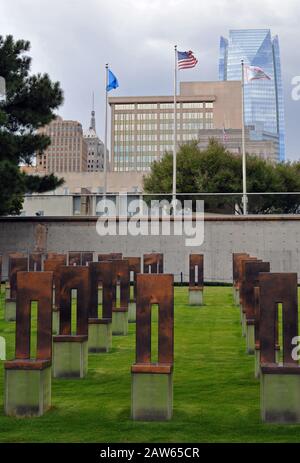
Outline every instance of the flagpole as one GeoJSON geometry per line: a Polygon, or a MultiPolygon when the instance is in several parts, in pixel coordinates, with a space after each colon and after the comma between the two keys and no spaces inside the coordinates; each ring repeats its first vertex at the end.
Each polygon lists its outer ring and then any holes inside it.
{"type": "Polygon", "coordinates": [[[173,179],[172,198],[174,202],[174,206],[175,206],[176,194],[176,170],[177,168],[176,161],[177,133],[177,45],[175,45],[174,48],[174,120],[173,141],[173,179]]]}
{"type": "Polygon", "coordinates": [[[245,61],[241,60],[242,80],[242,170],[243,192],[243,196],[242,200],[243,206],[243,215],[247,215],[248,211],[247,210],[247,201],[248,203],[247,194],[247,190],[246,169],[246,160],[245,139],[245,127],[244,106],[244,62],[245,61]]]}
{"type": "Polygon", "coordinates": [[[107,121],[108,115],[108,93],[107,89],[108,83],[108,70],[109,66],[110,65],[106,64],[105,69],[106,69],[105,88],[105,126],[104,147],[104,199],[106,198],[107,190],[107,135],[108,125],[107,121]]]}

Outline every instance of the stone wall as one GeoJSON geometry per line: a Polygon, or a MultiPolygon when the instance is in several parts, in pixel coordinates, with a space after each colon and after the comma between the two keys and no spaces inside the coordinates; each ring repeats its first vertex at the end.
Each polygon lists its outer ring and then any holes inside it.
{"type": "Polygon", "coordinates": [[[122,252],[124,256],[140,256],[147,252],[164,252],[165,273],[174,273],[178,282],[182,271],[186,281],[188,277],[188,257],[191,252],[204,254],[204,273],[205,281],[228,282],[232,281],[232,253],[244,251],[265,260],[270,261],[272,272],[300,272],[299,244],[300,240],[300,216],[285,216],[249,216],[245,218],[237,216],[209,216],[205,218],[204,231],[204,241],[201,247],[185,247],[185,236],[99,236],[96,231],[97,218],[77,217],[36,217],[0,218],[0,253],[4,255],[3,276],[7,274],[7,253],[15,251],[25,252],[35,250],[63,252],[81,250],[100,252],[122,252]]]}

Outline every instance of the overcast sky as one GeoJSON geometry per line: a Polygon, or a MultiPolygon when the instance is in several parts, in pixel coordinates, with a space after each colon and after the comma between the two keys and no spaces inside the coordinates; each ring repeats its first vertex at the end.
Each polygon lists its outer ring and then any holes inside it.
{"type": "Polygon", "coordinates": [[[218,80],[218,52],[220,35],[228,36],[228,30],[233,28],[270,28],[273,35],[279,34],[285,97],[287,143],[287,159],[300,159],[299,134],[300,101],[293,101],[291,97],[291,81],[294,76],[300,76],[300,0],[207,0],[49,0],[0,0],[0,35],[10,34],[30,41],[34,72],[48,72],[52,80],[59,80],[64,91],[65,101],[59,112],[64,118],[79,120],[87,129],[90,118],[92,91],[95,91],[95,102],[97,131],[102,139],[104,130],[105,72],[105,62],[109,63],[112,70],[119,79],[120,87],[109,95],[161,95],[172,94],[173,78],[173,46],[177,43],[179,50],[192,49],[200,62],[195,69],[180,72],[180,80],[218,80]]]}

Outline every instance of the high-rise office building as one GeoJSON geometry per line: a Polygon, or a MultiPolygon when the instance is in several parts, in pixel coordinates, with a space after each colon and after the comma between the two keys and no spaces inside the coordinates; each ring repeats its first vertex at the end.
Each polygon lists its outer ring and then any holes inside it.
{"type": "MultiPolygon", "coordinates": [[[[111,109],[111,137],[112,171],[148,171],[153,161],[161,158],[165,153],[173,150],[173,134],[174,116],[173,109],[174,105],[172,96],[141,96],[137,97],[110,97],[109,102],[111,109]]],[[[241,129],[242,123],[241,100],[241,86],[239,82],[181,82],[180,87],[180,93],[177,99],[177,139],[178,145],[193,139],[201,139],[201,130],[222,129],[225,123],[226,128],[241,129]]]]}
{"type": "Polygon", "coordinates": [[[87,171],[87,147],[83,137],[83,133],[82,126],[79,122],[70,120],[64,120],[58,115],[50,124],[38,130],[38,133],[47,135],[51,139],[51,143],[45,151],[41,153],[37,153],[36,166],[38,172],[52,173],[67,172],[83,172],[87,171]]]}
{"type": "Polygon", "coordinates": [[[86,143],[87,147],[87,171],[91,172],[104,171],[104,144],[97,135],[96,131],[96,127],[95,112],[93,108],[91,115],[91,122],[88,131],[84,133],[84,139],[86,143]]]}
{"type": "Polygon", "coordinates": [[[230,30],[228,39],[221,37],[220,42],[219,75],[219,79],[224,81],[237,80],[242,80],[241,60],[244,60],[244,65],[257,66],[262,68],[272,80],[254,80],[245,85],[244,101],[245,105],[244,117],[246,126],[254,126],[257,138],[265,132],[273,134],[277,134],[279,143],[279,161],[285,161],[285,135],[284,112],[283,93],[280,58],[279,43],[278,36],[272,39],[270,29],[248,29],[244,30],[230,30]]]}

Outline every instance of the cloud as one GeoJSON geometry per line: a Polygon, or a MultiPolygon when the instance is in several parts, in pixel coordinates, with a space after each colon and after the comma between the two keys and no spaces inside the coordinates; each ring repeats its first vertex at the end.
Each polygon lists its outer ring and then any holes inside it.
{"type": "Polygon", "coordinates": [[[270,27],[273,35],[278,34],[280,39],[282,66],[284,82],[287,129],[287,152],[290,158],[299,158],[297,130],[300,106],[300,102],[293,102],[291,98],[291,77],[300,74],[300,64],[299,53],[300,33],[298,25],[300,21],[300,9],[298,0],[253,0],[249,3],[242,0],[211,0],[207,3],[196,0],[116,0],[112,2],[101,0],[51,0],[15,0],[11,3],[0,0],[1,8],[0,27],[3,35],[11,33],[16,37],[30,40],[32,45],[33,71],[49,72],[52,79],[60,81],[65,93],[65,102],[61,112],[63,117],[80,120],[86,128],[89,122],[92,90],[95,94],[98,133],[103,137],[105,63],[109,62],[114,73],[118,76],[120,87],[113,95],[136,95],[171,94],[173,83],[173,47],[175,43],[182,49],[192,49],[200,61],[197,69],[180,73],[183,80],[218,80],[218,57],[219,35],[227,35],[230,28],[261,28],[270,27]]]}

